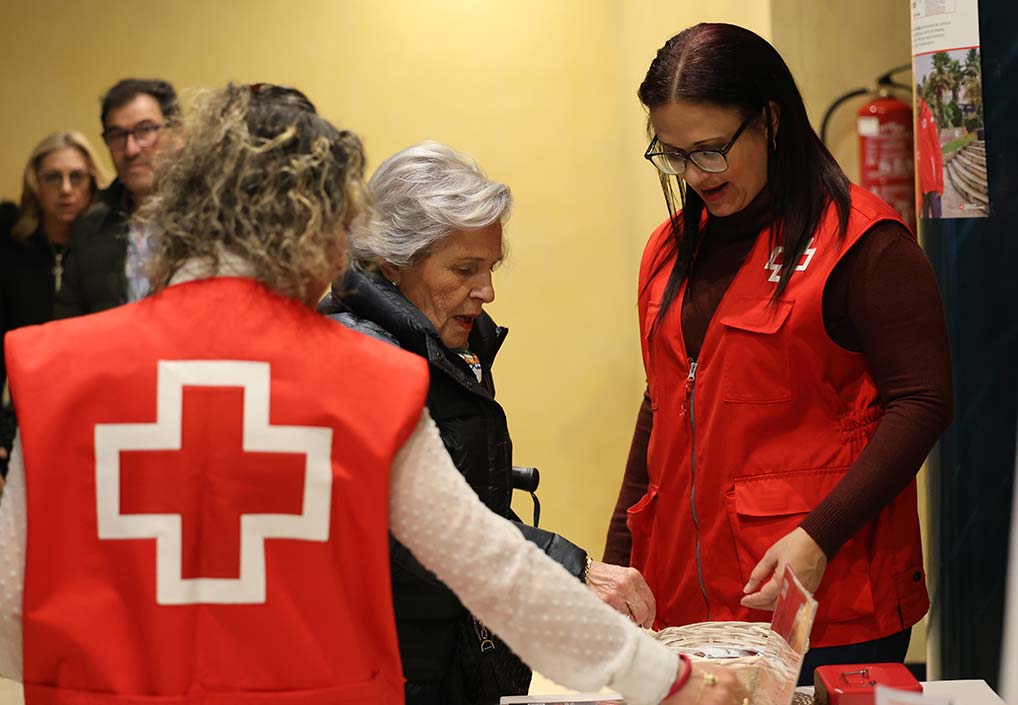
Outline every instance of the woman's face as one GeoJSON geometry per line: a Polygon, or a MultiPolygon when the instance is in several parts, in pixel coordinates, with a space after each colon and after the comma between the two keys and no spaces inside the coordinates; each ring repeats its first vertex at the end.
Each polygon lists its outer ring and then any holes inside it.
{"type": "MultiPolygon", "coordinates": [[[[742,210],[762,191],[767,179],[768,144],[763,115],[760,119],[752,121],[739,136],[726,155],[728,168],[721,173],[707,173],[688,160],[682,178],[703,200],[709,212],[714,216],[721,217],[731,215],[742,210]]],[[[677,100],[651,109],[650,120],[662,150],[674,150],[688,153],[697,149],[723,149],[730,141],[744,121],[744,116],[735,108],[718,106],[713,104],[677,100]]]]}
{"type": "Polygon", "coordinates": [[[400,268],[385,263],[383,273],[396,283],[405,297],[422,311],[438,332],[443,343],[451,349],[465,348],[475,320],[481,314],[483,305],[492,302],[495,296],[491,272],[503,258],[502,224],[496,223],[484,228],[454,231],[433,245],[429,254],[414,266],[400,268]]]}
{"type": "Polygon", "coordinates": [[[74,221],[89,204],[91,198],[92,178],[86,160],[78,149],[71,147],[54,150],[42,158],[37,169],[38,196],[43,222],[53,224],[68,224],[74,221]]]}

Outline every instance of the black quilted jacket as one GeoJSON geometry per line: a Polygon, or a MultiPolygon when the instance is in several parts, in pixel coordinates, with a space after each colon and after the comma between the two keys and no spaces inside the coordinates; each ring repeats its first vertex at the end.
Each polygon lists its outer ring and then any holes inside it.
{"type": "MultiPolygon", "coordinates": [[[[522,524],[510,509],[512,446],[503,409],[495,399],[491,365],[507,334],[507,329],[496,325],[486,313],[477,318],[469,339],[469,348],[480,360],[484,371],[481,383],[457,353],[447,348],[423,313],[404,298],[398,289],[381,276],[349,270],[317,307],[319,311],[351,328],[393,344],[428,359],[431,376],[427,404],[453,462],[490,510],[515,521],[525,536],[580,579],[587,559],[584,551],[558,535],[522,524]]],[[[391,563],[397,626],[405,675],[410,682],[434,682],[447,680],[454,669],[456,624],[466,611],[452,592],[415,560],[408,550],[393,540],[391,563]]]]}

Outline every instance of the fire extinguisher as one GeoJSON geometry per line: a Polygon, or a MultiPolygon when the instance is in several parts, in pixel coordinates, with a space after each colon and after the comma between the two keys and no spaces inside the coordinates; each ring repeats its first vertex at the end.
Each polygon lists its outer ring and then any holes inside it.
{"type": "Polygon", "coordinates": [[[857,111],[857,130],[859,145],[860,186],[880,197],[895,209],[911,229],[916,229],[913,129],[912,109],[910,105],[894,96],[892,90],[908,91],[909,87],[892,81],[895,73],[911,69],[910,64],[893,69],[877,79],[875,87],[855,89],[838,98],[825,113],[821,128],[821,139],[826,144],[828,123],[834,111],[846,101],[857,96],[867,95],[871,98],[857,111]]]}

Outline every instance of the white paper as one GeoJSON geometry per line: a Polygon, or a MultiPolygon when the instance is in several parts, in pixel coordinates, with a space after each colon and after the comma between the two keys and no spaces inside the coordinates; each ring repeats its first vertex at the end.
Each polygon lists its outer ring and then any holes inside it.
{"type": "Polygon", "coordinates": [[[974,0],[912,0],[913,55],[937,51],[947,51],[979,46],[978,5],[974,0]]]}
{"type": "Polygon", "coordinates": [[[875,705],[952,705],[951,698],[900,690],[877,684],[875,688],[875,705]]]}

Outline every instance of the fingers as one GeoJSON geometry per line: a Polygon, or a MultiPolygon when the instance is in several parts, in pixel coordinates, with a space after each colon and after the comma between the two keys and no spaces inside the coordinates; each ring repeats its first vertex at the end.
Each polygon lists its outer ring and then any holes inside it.
{"type": "Polygon", "coordinates": [[[780,587],[780,582],[776,576],[769,581],[757,592],[747,595],[740,600],[740,604],[751,609],[768,610],[773,610],[775,605],[780,587]]]}
{"type": "Polygon", "coordinates": [[[716,679],[715,692],[710,694],[715,696],[714,700],[707,700],[706,702],[728,705],[735,703],[742,704],[749,694],[746,688],[731,669],[718,666],[712,672],[716,679]]]}
{"type": "Polygon", "coordinates": [[[627,602],[628,611],[631,619],[633,622],[643,627],[648,627],[653,623],[654,615],[654,610],[652,606],[647,604],[647,602],[641,598],[635,598],[631,601],[627,602]]]}
{"type": "Polygon", "coordinates": [[[665,705],[741,705],[749,702],[749,694],[746,688],[731,669],[713,664],[694,663],[692,673],[688,682],[674,695],[665,701],[665,705]]]}
{"type": "Polygon", "coordinates": [[[588,587],[601,599],[609,605],[641,626],[648,627],[652,625],[656,615],[656,602],[652,592],[640,572],[634,568],[618,566],[595,561],[591,565],[588,575],[588,587]]]}
{"type": "Polygon", "coordinates": [[[760,585],[773,576],[779,560],[769,550],[753,569],[747,583],[744,587],[744,594],[753,593],[759,589],[760,585]]]}
{"type": "Polygon", "coordinates": [[[627,597],[634,622],[646,628],[650,628],[653,624],[656,614],[656,601],[652,592],[640,572],[633,568],[629,568],[625,581],[629,585],[623,590],[632,595],[631,600],[627,597]]]}

